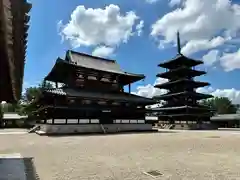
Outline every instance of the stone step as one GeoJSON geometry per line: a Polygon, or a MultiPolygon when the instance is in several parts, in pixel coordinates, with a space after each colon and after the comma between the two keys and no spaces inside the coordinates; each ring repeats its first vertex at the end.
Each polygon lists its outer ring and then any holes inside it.
{"type": "Polygon", "coordinates": [[[36,126],[35,126],[31,129],[27,132],[29,133],[33,133],[40,129],[40,126],[38,125],[36,126]]]}

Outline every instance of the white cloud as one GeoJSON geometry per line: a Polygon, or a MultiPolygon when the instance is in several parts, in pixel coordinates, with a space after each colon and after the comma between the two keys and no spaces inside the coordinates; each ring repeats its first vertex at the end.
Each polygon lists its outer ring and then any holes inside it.
{"type": "Polygon", "coordinates": [[[152,27],[151,35],[159,41],[161,48],[163,44],[171,44],[172,42],[176,43],[176,32],[179,31],[181,36],[181,40],[183,44],[186,44],[182,51],[186,54],[190,54],[201,50],[205,50],[217,47],[231,40],[236,37],[238,32],[240,28],[240,5],[232,3],[232,1],[226,0],[181,0],[181,2],[175,1],[170,1],[170,3],[177,2],[175,3],[180,3],[180,7],[166,14],[155,22],[152,27]]]}
{"type": "MultiPolygon", "coordinates": [[[[61,20],[58,25],[60,33],[63,39],[69,41],[74,48],[77,48],[81,46],[102,46],[115,47],[123,43],[128,42],[129,38],[135,34],[133,29],[137,22],[139,18],[134,11],[130,11],[125,13],[121,15],[119,6],[111,4],[112,5],[107,6],[103,9],[97,8],[96,9],[90,8],[86,8],[83,6],[77,6],[75,10],[72,12],[70,20],[67,24],[63,25],[61,20]]],[[[140,23],[141,26],[141,20],[140,23]]]]}
{"type": "MultiPolygon", "coordinates": [[[[226,97],[230,99],[233,103],[238,104],[240,104],[240,90],[234,89],[235,88],[229,89],[216,89],[210,86],[207,87],[199,88],[198,87],[197,92],[202,93],[211,94],[214,96],[222,97],[226,97]]],[[[155,83],[156,84],[160,84],[166,82],[167,80],[162,78],[159,78],[155,81],[154,85],[149,84],[145,86],[138,86],[136,92],[133,92],[133,94],[151,98],[152,97],[156,95],[158,95],[165,94],[167,90],[154,88],[155,83]]]]}
{"type": "Polygon", "coordinates": [[[136,27],[137,35],[140,36],[141,36],[143,29],[144,25],[144,21],[142,19],[136,27]]]}
{"type": "Polygon", "coordinates": [[[203,61],[206,66],[211,66],[216,62],[219,60],[219,51],[217,50],[212,50],[210,51],[202,57],[203,61]]]}
{"type": "Polygon", "coordinates": [[[112,54],[113,54],[113,53],[115,49],[111,47],[101,46],[97,47],[96,47],[92,53],[93,56],[104,57],[106,57],[112,54]]]}
{"type": "Polygon", "coordinates": [[[225,71],[231,71],[235,69],[240,69],[240,47],[239,50],[237,52],[229,53],[224,53],[220,58],[220,63],[222,67],[223,67],[225,71]]]}
{"type": "Polygon", "coordinates": [[[184,47],[183,47],[181,52],[185,55],[190,55],[196,52],[203,50],[207,50],[213,48],[215,48],[221,45],[223,45],[226,40],[222,37],[218,36],[219,37],[216,37],[210,40],[192,40],[188,41],[184,47]]]}
{"type": "Polygon", "coordinates": [[[209,94],[207,93],[211,93],[215,90],[210,86],[205,87],[197,88],[196,92],[200,93],[204,93],[209,94]]]}
{"type": "Polygon", "coordinates": [[[181,2],[181,0],[170,0],[169,5],[171,7],[176,6],[174,5],[179,5],[181,2]]]}
{"type": "Polygon", "coordinates": [[[233,103],[240,104],[240,90],[236,90],[235,88],[230,88],[232,89],[217,89],[211,93],[213,94],[211,95],[222,97],[228,97],[233,103]]]}
{"type": "Polygon", "coordinates": [[[151,84],[149,84],[145,86],[139,86],[138,85],[137,90],[136,92],[132,92],[135,94],[140,96],[152,98],[154,96],[163,94],[167,92],[166,90],[162,89],[154,88],[154,85],[159,84],[161,84],[168,81],[167,79],[161,78],[157,78],[153,85],[151,84]]]}
{"type": "Polygon", "coordinates": [[[153,4],[159,1],[160,0],[146,0],[147,3],[152,4],[153,4]]]}
{"type": "Polygon", "coordinates": [[[230,99],[234,104],[240,104],[240,90],[234,89],[236,88],[226,89],[215,89],[211,87],[205,87],[203,88],[198,88],[198,90],[197,91],[201,93],[209,93],[213,95],[213,96],[222,97],[226,97],[230,99]]]}

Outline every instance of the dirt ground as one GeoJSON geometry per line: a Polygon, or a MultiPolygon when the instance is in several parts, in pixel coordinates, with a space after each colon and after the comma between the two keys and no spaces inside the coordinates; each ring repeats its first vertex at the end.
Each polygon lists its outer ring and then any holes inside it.
{"type": "Polygon", "coordinates": [[[154,178],[144,173],[148,171],[157,170],[163,174],[154,179],[164,180],[168,179],[177,180],[231,180],[240,179],[240,132],[200,131],[178,131],[174,132],[165,132],[142,134],[94,135],[96,136],[76,136],[54,137],[39,136],[35,134],[22,134],[0,133],[0,154],[13,153],[19,153],[24,157],[34,159],[35,168],[40,180],[100,180],[149,180],[154,178]]]}

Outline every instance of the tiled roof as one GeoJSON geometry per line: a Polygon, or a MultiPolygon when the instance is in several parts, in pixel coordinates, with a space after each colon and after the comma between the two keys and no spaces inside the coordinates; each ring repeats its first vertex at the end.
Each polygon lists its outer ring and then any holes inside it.
{"type": "Polygon", "coordinates": [[[203,64],[203,62],[199,60],[195,60],[184,56],[185,55],[179,54],[177,56],[169,61],[166,61],[158,65],[160,67],[166,68],[170,68],[175,67],[175,65],[179,64],[188,66],[192,67],[190,66],[195,66],[201,64],[203,64]]]}
{"type": "Polygon", "coordinates": [[[121,69],[117,62],[113,60],[109,60],[101,58],[88,55],[80,53],[78,53],[73,51],[69,51],[71,63],[73,63],[77,65],[82,67],[94,69],[104,71],[111,72],[115,73],[124,74],[125,72],[121,70],[121,69]]]}
{"type": "Polygon", "coordinates": [[[201,99],[207,98],[211,98],[213,96],[211,95],[200,93],[195,92],[183,91],[184,92],[173,93],[169,93],[161,95],[155,96],[152,98],[157,99],[162,99],[173,98],[175,96],[189,96],[201,99]]]}
{"type": "Polygon", "coordinates": [[[68,79],[66,79],[66,75],[77,69],[85,73],[85,72],[81,70],[86,69],[90,71],[88,72],[93,72],[107,74],[114,74],[118,76],[120,82],[125,85],[141,80],[145,78],[144,74],[137,74],[125,72],[120,69],[115,61],[111,60],[99,60],[99,58],[95,58],[88,55],[81,56],[80,57],[81,53],[79,53],[80,55],[72,55],[76,60],[72,60],[68,58],[65,60],[58,58],[54,66],[50,72],[45,78],[45,80],[64,83],[66,84],[68,83],[68,79]],[[108,62],[106,61],[110,61],[110,63],[108,62]]]}
{"type": "Polygon", "coordinates": [[[189,86],[197,88],[198,87],[203,87],[211,84],[208,84],[210,83],[197,81],[186,79],[178,79],[180,80],[170,81],[169,81],[165,83],[159,84],[157,84],[153,87],[157,88],[168,89],[168,88],[173,86],[174,85],[178,85],[182,84],[186,85],[187,84],[189,86]]]}
{"type": "Polygon", "coordinates": [[[69,88],[64,88],[50,89],[44,91],[46,92],[61,95],[65,95],[75,97],[89,98],[98,99],[114,100],[121,101],[126,101],[139,102],[143,102],[148,104],[152,104],[156,103],[155,101],[149,98],[147,98],[131,94],[122,92],[115,93],[101,92],[95,92],[82,90],[78,90],[69,88]]]}
{"type": "Polygon", "coordinates": [[[66,91],[65,93],[63,89],[57,88],[53,88],[55,89],[50,89],[44,90],[47,92],[60,95],[67,95],[66,91]]]}
{"type": "Polygon", "coordinates": [[[156,111],[157,110],[161,111],[170,110],[185,109],[199,109],[206,110],[209,108],[199,106],[193,107],[195,106],[189,106],[185,105],[183,106],[169,107],[161,107],[157,108],[153,108],[151,109],[156,111]]]}
{"type": "Polygon", "coordinates": [[[99,57],[93,56],[86,54],[73,51],[69,51],[67,52],[69,56],[70,57],[69,62],[78,66],[80,66],[86,68],[97,70],[113,73],[125,75],[142,77],[142,78],[146,77],[142,74],[139,74],[129,73],[122,70],[119,65],[115,60],[111,60],[99,57]]]}

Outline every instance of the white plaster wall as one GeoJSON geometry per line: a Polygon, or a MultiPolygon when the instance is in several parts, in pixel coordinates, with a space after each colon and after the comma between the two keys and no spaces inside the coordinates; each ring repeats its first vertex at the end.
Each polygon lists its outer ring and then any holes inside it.
{"type": "Polygon", "coordinates": [[[54,123],[57,124],[65,124],[66,123],[66,119],[54,119],[54,123]]]}
{"type": "Polygon", "coordinates": [[[74,124],[78,123],[78,119],[68,119],[67,122],[69,124],[74,124]]]}
{"type": "MultiPolygon", "coordinates": [[[[41,126],[41,131],[43,131],[47,133],[48,134],[62,134],[67,133],[65,134],[78,133],[99,133],[103,132],[102,128],[100,124],[90,124],[70,125],[54,125],[47,124],[43,125],[39,125],[41,126]]],[[[152,125],[150,124],[105,124],[103,125],[102,125],[107,133],[119,132],[130,131],[148,131],[152,130],[152,125]]]]}

